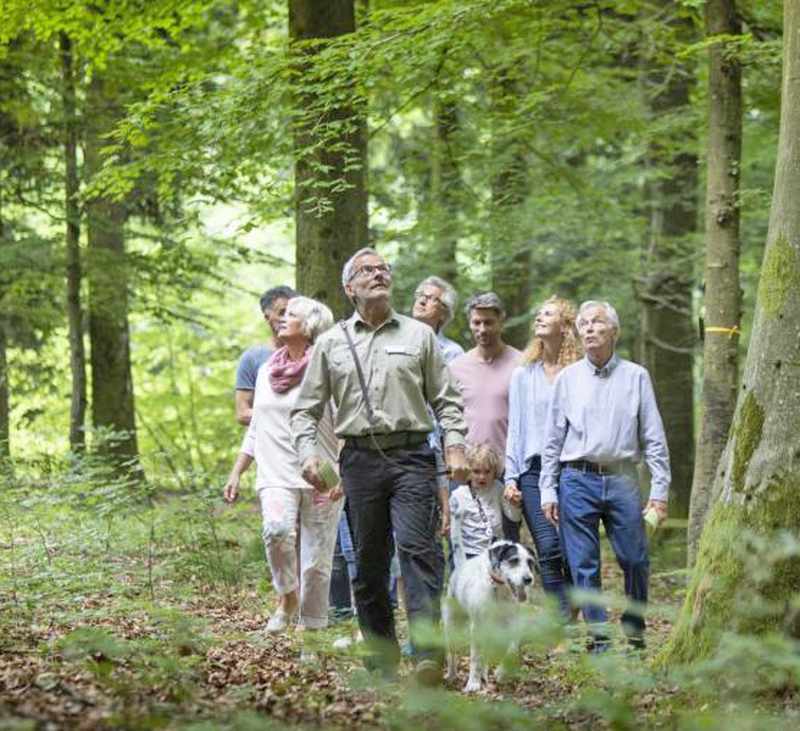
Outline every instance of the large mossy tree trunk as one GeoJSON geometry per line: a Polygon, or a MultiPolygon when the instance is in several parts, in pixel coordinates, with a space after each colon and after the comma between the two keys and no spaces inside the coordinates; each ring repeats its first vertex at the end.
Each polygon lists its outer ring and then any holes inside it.
{"type": "MultiPolygon", "coordinates": [[[[693,479],[688,538],[688,560],[690,566],[694,563],[698,542],[708,511],[714,477],[726,442],[735,407],[738,372],[739,327],[741,310],[739,275],[739,210],[738,201],[742,146],[742,83],[740,63],[732,52],[732,44],[720,40],[709,48],[709,87],[710,91],[707,166],[705,290],[705,332],[703,350],[702,414],[693,479]]],[[[707,36],[711,37],[719,35],[736,36],[742,33],[734,0],[710,0],[706,7],[707,36]]]]}
{"type": "Polygon", "coordinates": [[[800,590],[800,559],[791,556],[780,561],[776,571],[753,578],[746,572],[742,549],[750,533],[760,536],[766,545],[774,545],[781,530],[796,532],[800,529],[800,298],[800,92],[800,3],[784,3],[783,78],[779,143],[768,237],[759,285],[753,329],[733,423],[715,477],[707,520],[701,535],[690,588],[672,638],[663,656],[666,661],[688,661],[712,653],[723,630],[748,631],[761,634],[781,626],[792,613],[791,600],[800,590]],[[755,614],[753,608],[763,604],[765,611],[755,614]]]}
{"type": "MultiPolygon", "coordinates": [[[[88,245],[86,271],[89,288],[89,331],[91,350],[92,396],[92,422],[95,429],[113,433],[108,442],[103,442],[103,451],[121,463],[129,462],[137,456],[137,445],[128,317],[128,282],[124,228],[127,216],[125,204],[102,198],[94,198],[86,204],[88,245]]],[[[92,78],[87,97],[86,164],[88,176],[95,176],[102,164],[102,151],[110,142],[106,137],[121,114],[113,88],[98,70],[92,78]]]]}
{"type": "Polygon", "coordinates": [[[85,415],[87,403],[87,389],[81,294],[82,271],[80,245],[80,211],[78,199],[79,189],[77,156],[78,124],[76,108],[76,90],[75,69],[71,39],[63,31],[60,35],[60,46],[64,141],[66,236],[66,303],[72,384],[69,430],[70,448],[77,453],[85,449],[85,415]]]}
{"type": "MultiPolygon", "coordinates": [[[[496,169],[491,181],[491,193],[492,207],[488,234],[491,266],[491,288],[505,302],[507,324],[503,337],[506,342],[519,349],[524,349],[530,336],[531,256],[530,241],[525,237],[527,212],[523,206],[530,190],[531,181],[522,142],[506,130],[495,134],[492,144],[496,169]]],[[[493,99],[495,118],[499,120],[513,116],[519,95],[517,83],[510,69],[502,68],[497,71],[493,99]]]]}
{"type": "Polygon", "coordinates": [[[337,317],[345,317],[351,310],[341,284],[341,272],[344,264],[352,253],[368,244],[367,189],[367,145],[366,126],[363,110],[350,101],[355,84],[348,67],[343,63],[336,68],[320,69],[320,44],[302,42],[330,39],[355,32],[355,9],[353,0],[289,0],[289,30],[302,58],[294,102],[296,112],[294,137],[295,161],[296,283],[299,292],[327,303],[337,317]]]}
{"type": "MultiPolygon", "coordinates": [[[[642,361],[651,373],[672,457],[671,514],[683,517],[688,516],[694,456],[694,348],[696,337],[692,313],[692,291],[694,279],[694,236],[697,226],[698,177],[696,148],[697,143],[690,111],[694,77],[692,68],[674,60],[668,65],[664,58],[649,60],[648,82],[651,112],[655,120],[671,119],[672,132],[668,140],[651,144],[650,164],[659,174],[648,185],[647,193],[650,214],[648,243],[644,251],[642,285],[638,292],[642,305],[642,361]]],[[[662,3],[660,11],[673,26],[677,36],[689,43],[695,40],[693,24],[670,17],[674,11],[673,3],[662,3]]]]}

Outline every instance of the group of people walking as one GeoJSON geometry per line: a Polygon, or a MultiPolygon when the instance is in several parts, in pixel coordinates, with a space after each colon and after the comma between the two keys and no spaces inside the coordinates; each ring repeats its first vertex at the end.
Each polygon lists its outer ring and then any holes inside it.
{"type": "MultiPolygon", "coordinates": [[[[621,325],[610,303],[589,301],[579,307],[554,297],[537,308],[532,341],[523,353],[502,341],[505,311],[500,297],[490,292],[469,298],[465,311],[476,346],[467,352],[441,332],[457,309],[455,288],[439,277],[428,277],[417,287],[411,318],[392,309],[392,268],[373,248],[357,251],[342,269],[342,285],[355,310],[350,318],[335,325],[328,307],[284,288],[269,290],[260,303],[276,339],[276,351],[252,350],[243,355],[237,373],[237,419],[249,427],[224,493],[227,500],[236,500],[242,473],[256,460],[256,486],[261,500],[266,553],[280,604],[267,623],[267,631],[280,631],[297,623],[306,631],[326,626],[333,552],[340,526],[351,534],[355,562],[352,584],[359,624],[367,646],[365,667],[393,679],[401,659],[389,589],[389,572],[393,554],[399,559],[416,677],[425,684],[441,680],[442,651],[418,630],[423,623],[438,623],[445,570],[441,536],[456,522],[455,540],[466,559],[488,548],[493,537],[517,540],[523,515],[537,548],[544,589],[559,601],[566,620],[571,617],[567,588],[601,589],[599,523],[603,522],[625,576],[625,593],[636,605],[647,603],[649,557],[642,508],[666,518],[670,470],[665,435],[647,371],[613,353],[621,325]],[[651,476],[650,500],[642,507],[635,466],[643,456],[651,476]]],[[[596,651],[606,647],[605,610],[597,603],[581,608],[596,651]]],[[[643,647],[644,623],[641,607],[634,606],[622,618],[630,643],[643,647]]]]}

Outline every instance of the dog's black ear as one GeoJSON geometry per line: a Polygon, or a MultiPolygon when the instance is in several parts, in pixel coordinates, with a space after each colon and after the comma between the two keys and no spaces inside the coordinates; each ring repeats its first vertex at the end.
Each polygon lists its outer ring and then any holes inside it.
{"type": "Polygon", "coordinates": [[[499,541],[490,546],[489,553],[490,565],[493,570],[499,569],[501,562],[507,558],[510,553],[516,552],[516,544],[505,541],[499,541]]]}

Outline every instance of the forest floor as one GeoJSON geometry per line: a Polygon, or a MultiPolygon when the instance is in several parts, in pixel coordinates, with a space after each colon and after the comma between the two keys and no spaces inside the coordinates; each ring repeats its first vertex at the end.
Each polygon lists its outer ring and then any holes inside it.
{"type": "MultiPolygon", "coordinates": [[[[65,522],[49,513],[51,523],[25,526],[8,522],[0,552],[0,603],[0,729],[152,729],[156,728],[251,729],[287,724],[313,727],[452,728],[641,728],[679,719],[688,696],[652,665],[667,638],[684,593],[683,547],[676,533],[654,547],[646,654],[628,654],[622,641],[602,658],[586,654],[580,628],[569,638],[558,630],[524,647],[520,666],[511,680],[469,697],[460,691],[466,679],[467,657],[462,657],[458,679],[433,692],[416,689],[408,676],[410,665],[404,664],[399,684],[377,688],[361,668],[358,646],[334,651],[333,640],[356,631],[354,623],[337,624],[315,635],[318,663],[300,663],[301,632],[269,637],[261,632],[276,598],[268,585],[254,528],[242,539],[241,518],[252,518],[245,509],[224,525],[197,521],[190,531],[185,513],[134,521],[125,530],[72,516],[72,540],[58,540],[53,530],[65,522]],[[167,524],[189,530],[181,541],[163,539],[167,524]]],[[[621,574],[605,544],[604,583],[611,596],[621,595],[621,574]]]]}

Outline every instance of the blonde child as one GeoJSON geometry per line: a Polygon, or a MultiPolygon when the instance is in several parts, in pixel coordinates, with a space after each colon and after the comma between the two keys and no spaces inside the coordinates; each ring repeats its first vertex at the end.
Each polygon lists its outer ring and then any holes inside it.
{"type": "Polygon", "coordinates": [[[491,445],[485,443],[470,447],[467,451],[467,461],[470,472],[468,484],[457,487],[450,496],[450,508],[455,562],[460,563],[461,559],[468,559],[488,549],[494,540],[503,538],[502,521],[503,513],[511,522],[520,523],[522,516],[521,506],[504,497],[504,487],[499,479],[502,469],[500,457],[491,445]]]}

